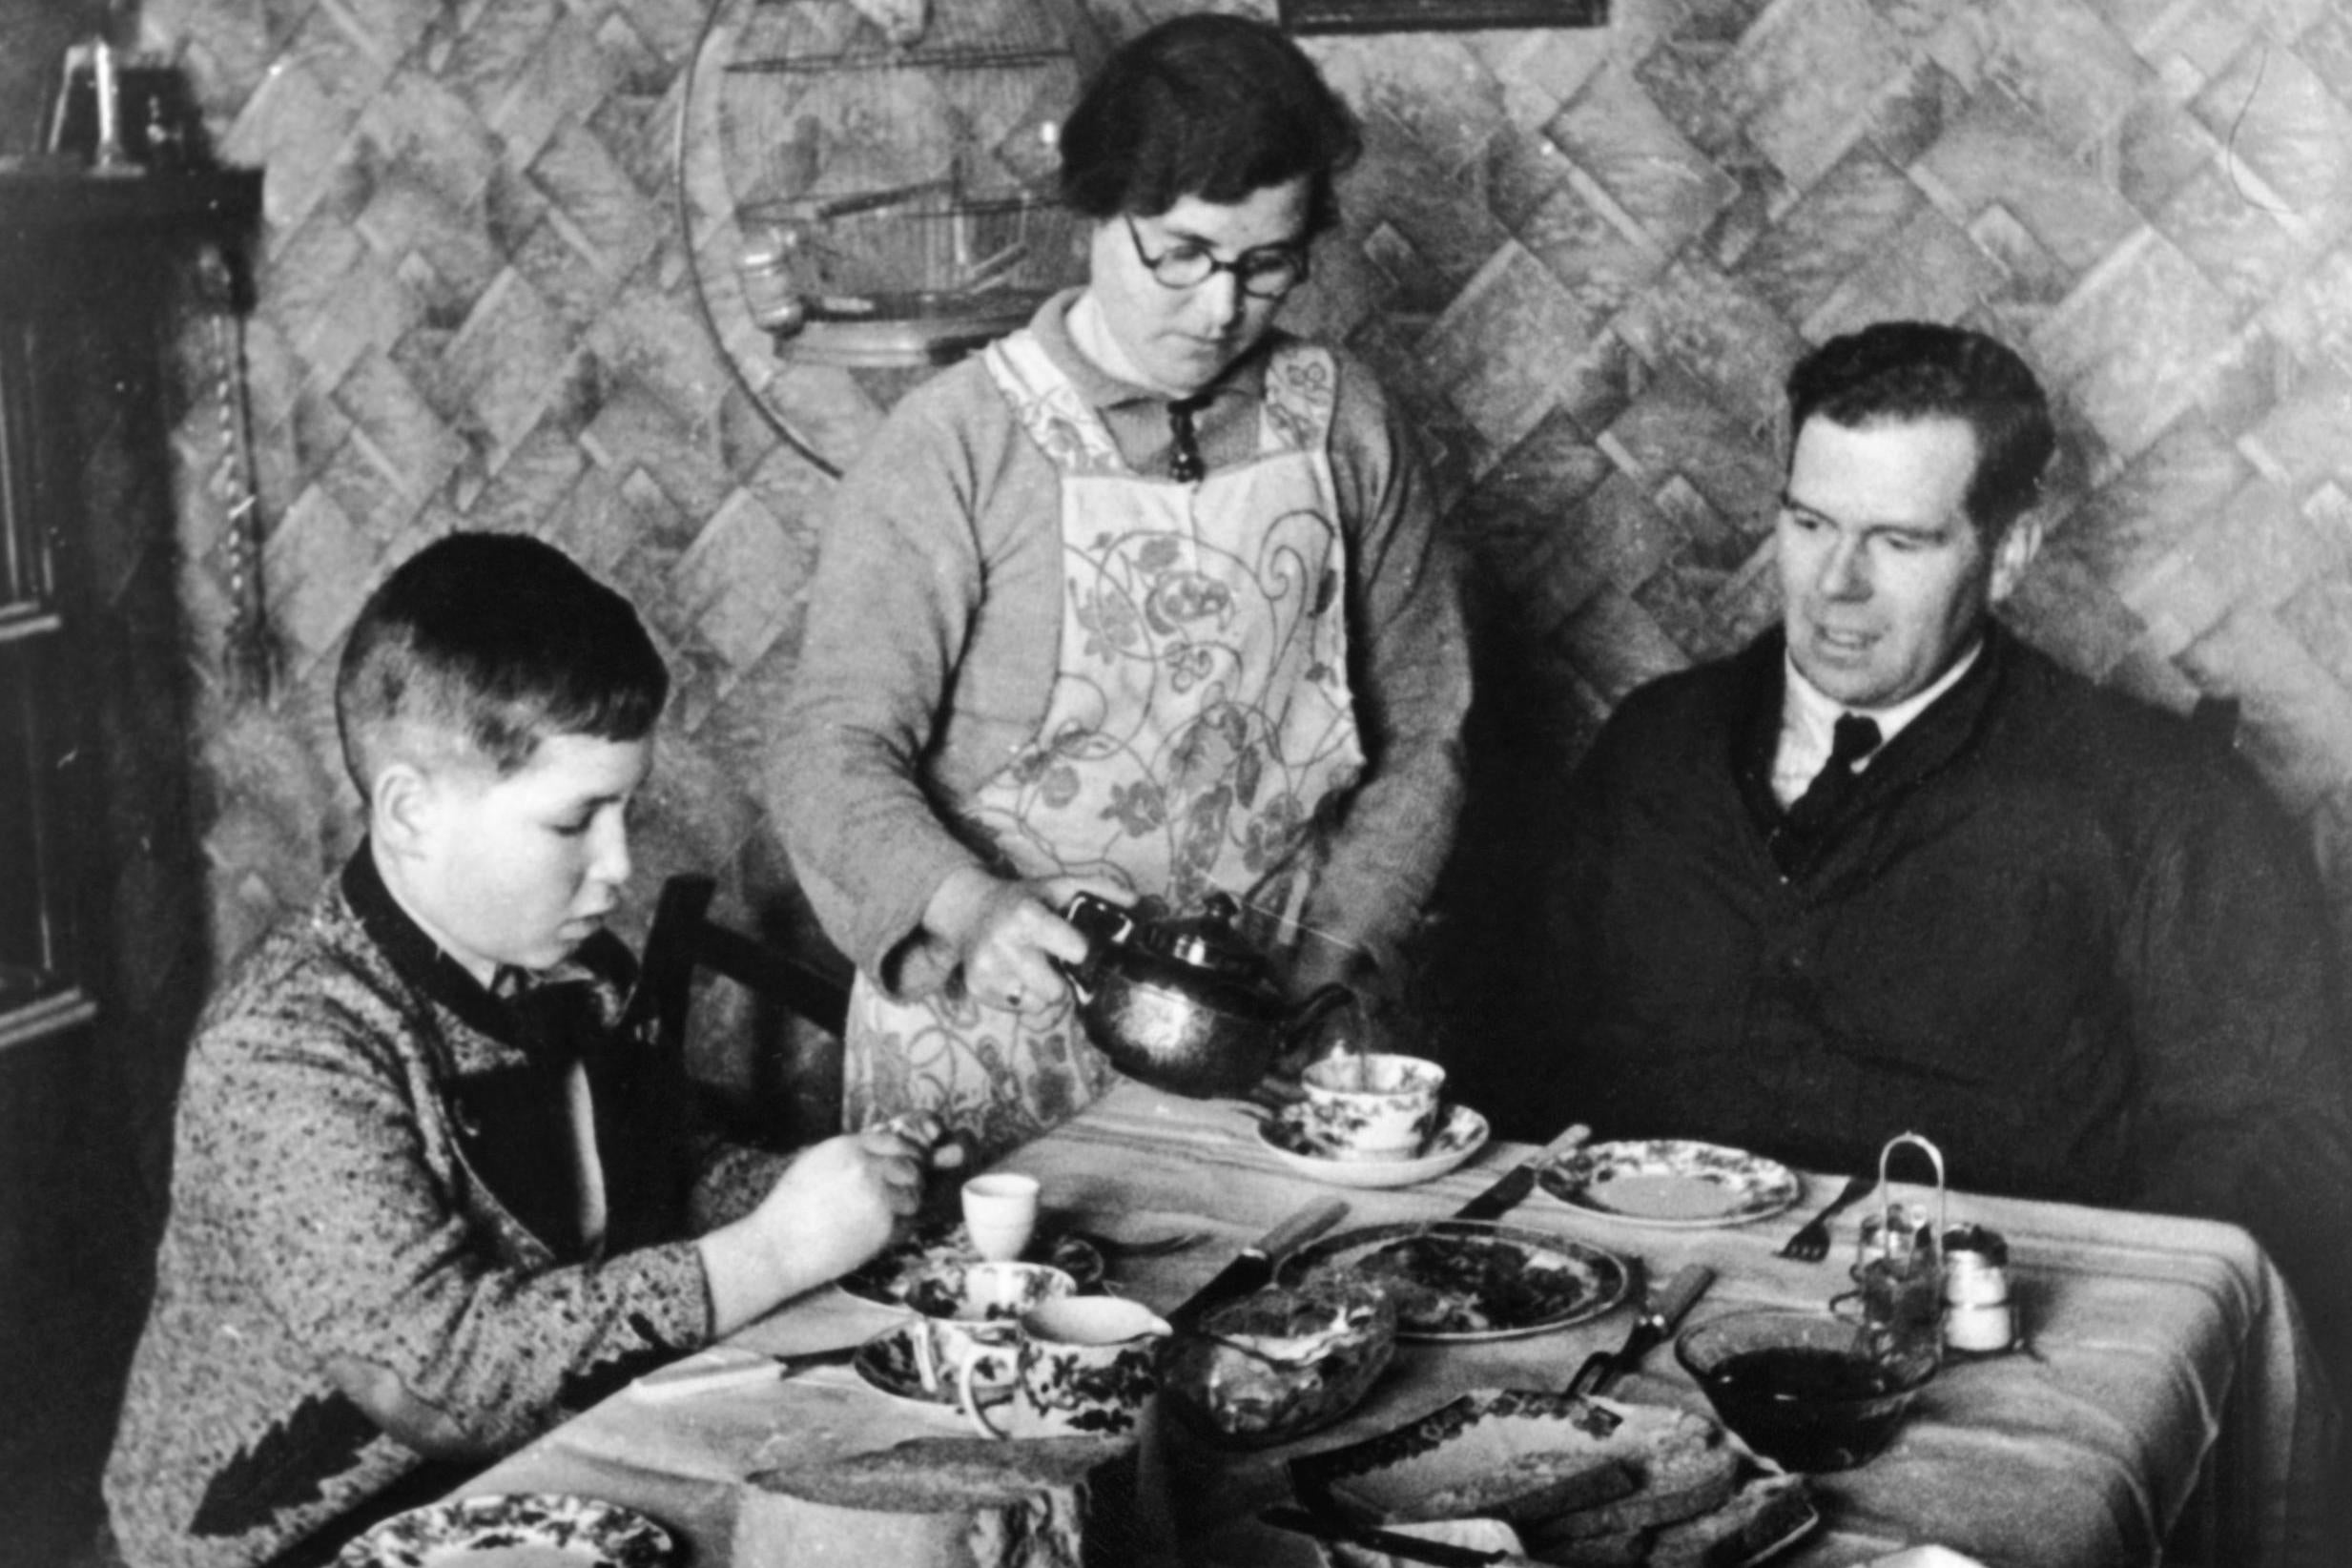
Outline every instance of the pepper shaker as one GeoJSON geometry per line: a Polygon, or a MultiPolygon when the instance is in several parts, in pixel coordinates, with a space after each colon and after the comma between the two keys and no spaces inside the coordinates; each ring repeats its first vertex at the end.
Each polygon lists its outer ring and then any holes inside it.
{"type": "Polygon", "coordinates": [[[1996,1353],[2012,1349],[2016,1338],[2015,1313],[2009,1295],[2006,1242],[1998,1233],[1980,1226],[1970,1225],[1950,1228],[1944,1239],[1944,1338],[1949,1349],[1972,1353],[1996,1353]]]}

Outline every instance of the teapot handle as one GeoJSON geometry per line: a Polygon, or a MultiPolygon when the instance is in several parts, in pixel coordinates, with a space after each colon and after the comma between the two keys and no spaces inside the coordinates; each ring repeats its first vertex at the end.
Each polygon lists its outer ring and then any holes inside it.
{"type": "Polygon", "coordinates": [[[1135,919],[1127,910],[1095,894],[1080,891],[1073,894],[1061,912],[1063,918],[1088,939],[1088,955],[1083,962],[1073,965],[1058,959],[1052,960],[1082,1001],[1090,1001],[1104,966],[1105,948],[1124,944],[1135,929],[1135,919]]]}

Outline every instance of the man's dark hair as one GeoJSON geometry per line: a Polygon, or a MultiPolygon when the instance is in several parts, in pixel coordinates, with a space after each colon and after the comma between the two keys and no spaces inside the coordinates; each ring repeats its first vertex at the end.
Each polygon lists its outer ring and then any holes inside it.
{"type": "Polygon", "coordinates": [[[1978,449],[1976,467],[1965,500],[1970,518],[1989,545],[2038,500],[2040,478],[2055,448],[2055,433],[2045,394],[2030,369],[2012,350],[1990,337],[1966,329],[1914,320],[1877,323],[1822,344],[1798,362],[1787,379],[1791,444],[1808,419],[1819,417],[1848,428],[1936,418],[1959,419],[1972,427],[1978,449]]]}
{"type": "Polygon", "coordinates": [[[471,756],[506,777],[526,766],[543,740],[559,733],[629,742],[650,734],[669,694],[667,669],[629,600],[592,578],[559,548],[519,534],[454,533],[430,543],[395,569],[365,602],[345,646],[336,686],[336,713],[346,767],[364,798],[385,764],[402,758],[423,765],[471,756]]]}
{"type": "Polygon", "coordinates": [[[1066,206],[1089,219],[1161,216],[1187,196],[1219,206],[1238,203],[1259,190],[1307,175],[1310,182],[1309,235],[1318,235],[1337,224],[1335,176],[1353,163],[1362,149],[1357,119],[1295,43],[1270,23],[1234,15],[1187,14],[1158,24],[1119,48],[1099,72],[1060,131],[1060,190],[1066,206]]]}

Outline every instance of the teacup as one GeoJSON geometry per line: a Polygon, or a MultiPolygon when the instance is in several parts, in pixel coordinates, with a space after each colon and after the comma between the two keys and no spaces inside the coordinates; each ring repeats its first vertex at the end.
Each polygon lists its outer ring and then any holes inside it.
{"type": "Polygon", "coordinates": [[[1034,1176],[1012,1172],[993,1172],[967,1179],[959,1192],[966,1229],[974,1248],[984,1260],[1017,1261],[1030,1244],[1038,1218],[1042,1183],[1034,1176]]]}
{"type": "Polygon", "coordinates": [[[996,1438],[1070,1435],[1117,1436],[1135,1432],[1146,1404],[1159,1388],[1158,1352],[1171,1327],[1144,1305],[1114,1296],[1051,1299],[1022,1314],[1018,1324],[1017,1373],[1008,1397],[996,1406],[996,1420],[983,1403],[983,1373],[969,1364],[959,1378],[958,1400],[975,1432],[996,1438]]]}
{"type": "Polygon", "coordinates": [[[952,1289],[928,1293],[913,1342],[919,1375],[926,1393],[951,1396],[967,1384],[981,1393],[1000,1393],[1011,1388],[1018,1374],[1021,1317],[1048,1302],[1077,1295],[1076,1280],[1063,1269],[1030,1263],[984,1261],[963,1266],[952,1289]]]}
{"type": "Polygon", "coordinates": [[[1338,1161],[1397,1161],[1417,1157],[1437,1126],[1446,1074],[1442,1065],[1425,1059],[1390,1053],[1344,1054],[1326,1057],[1308,1067],[1300,1080],[1304,1097],[1297,1108],[1299,1138],[1317,1155],[1338,1161]]]}

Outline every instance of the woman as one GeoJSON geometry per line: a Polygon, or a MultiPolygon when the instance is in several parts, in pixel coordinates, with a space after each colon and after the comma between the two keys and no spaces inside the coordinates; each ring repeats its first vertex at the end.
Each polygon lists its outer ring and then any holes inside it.
{"type": "Polygon", "coordinates": [[[1114,53],[1062,130],[1062,196],[1088,223],[1088,283],[1046,301],[1029,326],[911,393],[877,434],[834,496],[776,774],[788,846],[821,920],[859,966],[847,1043],[845,1118],[857,1127],[918,1106],[939,1112],[990,1156],[1064,1119],[1107,1086],[1112,1069],[1084,1040],[1055,961],[1083,959],[1085,939],[1056,913],[1075,888],[1188,906],[1213,888],[1235,895],[1298,995],[1331,979],[1377,987],[1440,870],[1460,790],[1456,746],[1469,683],[1455,568],[1434,533],[1434,501],[1395,412],[1360,366],[1273,329],[1282,301],[1308,275],[1310,243],[1337,221],[1332,179],[1358,153],[1355,121],[1298,48],[1270,25],[1196,14],[1156,26],[1114,53]]]}

